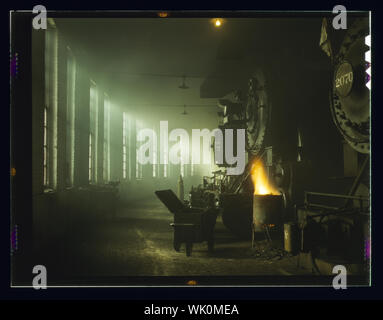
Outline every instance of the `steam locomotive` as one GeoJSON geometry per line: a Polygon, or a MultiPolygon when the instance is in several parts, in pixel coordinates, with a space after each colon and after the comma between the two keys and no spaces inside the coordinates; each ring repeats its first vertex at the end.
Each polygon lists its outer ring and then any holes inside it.
{"type": "MultiPolygon", "coordinates": [[[[238,48],[246,53],[237,61],[237,73],[229,68],[230,76],[219,81],[215,75],[222,74],[222,59],[218,62],[219,67],[201,86],[201,97],[217,97],[221,110],[218,114],[221,129],[246,129],[247,164],[244,173],[238,176],[228,176],[225,170],[230,164],[223,164],[197,188],[192,188],[190,195],[191,206],[209,206],[213,200],[220,211],[224,225],[239,237],[250,237],[252,231],[254,182],[252,178],[252,167],[256,161],[262,160],[268,183],[277,189],[283,201],[283,208],[278,221],[287,221],[297,219],[297,208],[306,204],[305,191],[353,195],[358,194],[369,197],[369,175],[367,171],[370,148],[370,92],[366,85],[369,80],[365,70],[371,66],[365,60],[365,53],[370,49],[364,42],[369,33],[368,17],[350,17],[348,30],[333,31],[328,18],[302,19],[281,21],[274,42],[281,45],[271,52],[267,47],[268,39],[258,37],[258,47],[238,48]],[[320,37],[320,43],[312,41],[320,37]]],[[[333,200],[325,199],[324,206],[333,200]]],[[[262,25],[270,30],[272,26],[262,25]]]]}

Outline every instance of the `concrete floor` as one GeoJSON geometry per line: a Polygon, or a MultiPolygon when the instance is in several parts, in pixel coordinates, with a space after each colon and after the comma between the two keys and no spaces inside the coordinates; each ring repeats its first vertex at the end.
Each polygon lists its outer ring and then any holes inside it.
{"type": "Polygon", "coordinates": [[[181,248],[181,252],[176,252],[173,248],[173,230],[169,225],[173,220],[173,216],[157,198],[153,197],[127,207],[119,209],[114,219],[109,219],[105,221],[86,225],[71,230],[68,240],[62,244],[55,262],[55,272],[59,278],[74,279],[140,276],[218,276],[303,275],[311,274],[310,270],[298,269],[296,257],[284,257],[279,260],[268,260],[256,258],[252,249],[250,240],[246,241],[237,239],[226,229],[219,216],[215,229],[215,248],[214,253],[208,254],[207,242],[194,244],[191,258],[186,256],[184,244],[181,248]]]}

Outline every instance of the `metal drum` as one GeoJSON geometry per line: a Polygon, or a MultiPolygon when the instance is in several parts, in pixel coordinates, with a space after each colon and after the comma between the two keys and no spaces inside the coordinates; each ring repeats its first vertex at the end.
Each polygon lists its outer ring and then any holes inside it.
{"type": "Polygon", "coordinates": [[[221,211],[223,224],[234,234],[238,237],[242,239],[251,239],[252,223],[252,193],[239,193],[237,194],[221,194],[220,201],[221,211]]]}
{"type": "Polygon", "coordinates": [[[265,226],[275,226],[280,225],[283,221],[283,199],[282,195],[254,195],[253,200],[253,222],[256,226],[260,227],[265,226]]]}

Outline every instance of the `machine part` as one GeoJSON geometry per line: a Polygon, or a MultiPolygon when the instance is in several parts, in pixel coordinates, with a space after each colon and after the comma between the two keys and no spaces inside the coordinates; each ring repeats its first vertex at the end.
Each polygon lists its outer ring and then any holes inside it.
{"type": "Polygon", "coordinates": [[[358,200],[359,202],[360,208],[359,208],[362,213],[363,211],[363,204],[364,202],[369,200],[367,197],[357,196],[341,195],[337,194],[333,194],[314,192],[306,192],[305,190],[304,195],[305,201],[305,207],[308,208],[312,207],[332,210],[339,211],[339,213],[343,212],[345,209],[345,207],[338,207],[328,206],[311,202],[310,200],[309,202],[309,196],[314,196],[331,198],[335,198],[351,200],[358,200]]]}
{"type": "Polygon", "coordinates": [[[186,247],[186,255],[190,256],[192,252],[192,247],[194,242],[202,242],[207,241],[209,252],[213,251],[214,241],[214,229],[216,222],[218,212],[215,208],[201,209],[195,209],[188,207],[182,202],[177,197],[172,190],[160,190],[155,192],[157,196],[165,205],[174,216],[174,222],[169,225],[174,229],[173,245],[175,250],[179,251],[182,243],[185,243],[186,247]]]}
{"type": "Polygon", "coordinates": [[[366,69],[365,52],[369,49],[365,44],[365,39],[369,32],[368,19],[357,19],[353,25],[349,29],[338,53],[334,60],[334,75],[330,100],[330,106],[333,120],[338,129],[350,145],[356,150],[361,153],[370,153],[370,91],[366,86],[366,69]]]}
{"type": "Polygon", "coordinates": [[[248,85],[248,94],[245,109],[245,114],[247,127],[246,132],[246,146],[247,150],[250,154],[255,156],[259,155],[263,148],[266,132],[266,131],[270,116],[271,108],[266,90],[266,82],[264,73],[258,69],[249,80],[248,85]]]}
{"type": "Polygon", "coordinates": [[[283,181],[284,182],[280,188],[282,194],[286,194],[286,207],[290,212],[292,214],[294,204],[299,205],[303,205],[304,201],[304,190],[311,189],[314,182],[317,178],[313,172],[314,170],[312,166],[309,162],[305,161],[291,163],[286,163],[281,166],[284,170],[283,181]],[[310,179],[306,178],[310,175],[310,179]]]}
{"type": "Polygon", "coordinates": [[[219,107],[223,108],[223,124],[231,123],[237,120],[242,120],[243,111],[242,108],[242,103],[234,102],[227,99],[220,99],[218,103],[219,107]]]}
{"type": "Polygon", "coordinates": [[[290,222],[284,224],[284,247],[285,251],[286,251],[293,254],[297,253],[299,249],[299,231],[297,223],[290,222]]]}
{"type": "Polygon", "coordinates": [[[288,195],[287,195],[285,190],[284,189],[280,189],[277,191],[279,191],[282,197],[282,206],[283,210],[287,210],[291,205],[290,203],[291,199],[289,199],[288,195]]]}
{"type": "Polygon", "coordinates": [[[327,31],[328,27],[328,23],[326,18],[323,18],[322,23],[321,33],[320,42],[319,44],[322,49],[330,58],[331,59],[333,59],[333,53],[331,44],[328,37],[328,33],[327,31]]]}
{"type": "Polygon", "coordinates": [[[318,223],[311,217],[307,216],[304,222],[301,227],[301,246],[300,250],[305,253],[310,252],[315,256],[317,255],[319,245],[321,241],[323,234],[323,230],[319,223],[318,223]]]}
{"type": "Polygon", "coordinates": [[[193,245],[192,242],[187,242],[186,245],[186,254],[188,257],[191,256],[192,250],[193,245]]]}
{"type": "Polygon", "coordinates": [[[184,201],[184,185],[182,177],[182,175],[179,176],[178,185],[178,198],[182,201],[184,201]]]}
{"type": "MultiPolygon", "coordinates": [[[[364,173],[368,165],[370,159],[369,156],[367,156],[364,161],[362,165],[356,178],[355,179],[351,188],[348,195],[351,196],[353,196],[358,188],[359,186],[364,173]]],[[[345,205],[346,206],[348,206],[350,204],[351,200],[352,199],[348,199],[345,205]]]]}
{"type": "Polygon", "coordinates": [[[252,193],[239,193],[237,194],[221,194],[220,201],[220,205],[222,217],[222,221],[225,226],[234,234],[238,237],[244,239],[250,239],[252,230],[252,193]]]}
{"type": "Polygon", "coordinates": [[[230,184],[228,188],[228,192],[237,193],[241,190],[244,184],[250,175],[250,170],[252,165],[252,161],[248,161],[248,163],[246,164],[244,172],[233,179],[232,183],[230,184]]]}
{"type": "Polygon", "coordinates": [[[274,176],[273,176],[276,186],[280,188],[288,187],[289,183],[289,179],[288,174],[289,176],[290,171],[285,169],[284,166],[284,165],[281,160],[280,160],[276,162],[274,166],[274,176]]]}
{"type": "Polygon", "coordinates": [[[177,241],[179,240],[174,237],[173,242],[175,251],[179,252],[180,251],[181,243],[182,242],[177,241]]]}
{"type": "Polygon", "coordinates": [[[301,230],[301,251],[306,253],[311,252],[315,258],[320,256],[329,258],[331,256],[337,259],[345,259],[359,264],[364,261],[364,242],[368,234],[369,216],[365,214],[361,214],[359,210],[326,210],[314,208],[298,208],[299,223],[301,230]]]}
{"type": "Polygon", "coordinates": [[[280,225],[283,221],[283,197],[280,195],[253,195],[253,224],[260,227],[267,225],[280,225]]]}
{"type": "Polygon", "coordinates": [[[271,243],[272,241],[271,235],[270,234],[269,227],[268,225],[264,225],[266,226],[262,229],[264,229],[267,241],[271,243]]]}
{"type": "Polygon", "coordinates": [[[297,132],[297,139],[298,137],[297,146],[297,162],[302,162],[303,158],[302,152],[303,150],[302,136],[301,131],[298,127],[297,132]]]}
{"type": "MultiPolygon", "coordinates": [[[[363,183],[359,183],[359,184],[354,194],[354,196],[360,196],[369,199],[370,195],[370,191],[369,186],[363,183]]],[[[366,211],[369,210],[370,210],[369,203],[369,201],[364,201],[362,202],[362,206],[366,211]]],[[[354,200],[353,202],[353,206],[355,207],[359,207],[360,205],[360,200],[354,200]]]]}

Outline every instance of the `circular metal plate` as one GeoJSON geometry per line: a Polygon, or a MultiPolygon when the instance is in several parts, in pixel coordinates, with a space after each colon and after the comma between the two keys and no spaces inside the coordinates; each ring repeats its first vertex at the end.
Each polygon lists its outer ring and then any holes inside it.
{"type": "Polygon", "coordinates": [[[344,97],[348,96],[352,88],[353,82],[353,72],[352,65],[346,61],[345,61],[341,64],[340,64],[335,73],[334,84],[334,86],[337,92],[340,96],[344,97]]]}
{"type": "Polygon", "coordinates": [[[365,44],[365,38],[369,33],[368,19],[357,19],[353,25],[349,28],[338,54],[335,58],[335,63],[334,80],[332,86],[332,91],[330,97],[330,107],[332,116],[335,124],[347,142],[356,150],[361,153],[370,153],[370,93],[365,84],[366,67],[365,56],[365,52],[369,49],[365,44]]]}

